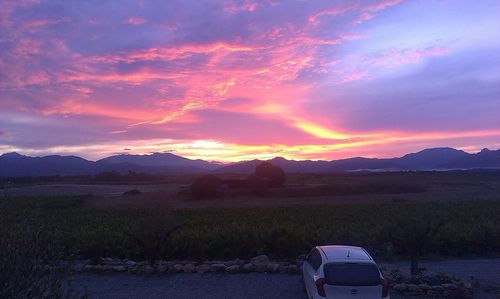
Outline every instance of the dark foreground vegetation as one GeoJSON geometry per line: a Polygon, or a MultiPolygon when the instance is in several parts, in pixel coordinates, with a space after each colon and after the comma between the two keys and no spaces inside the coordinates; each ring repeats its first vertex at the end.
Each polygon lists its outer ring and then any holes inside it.
{"type": "Polygon", "coordinates": [[[343,243],[363,246],[380,259],[389,259],[400,254],[408,258],[408,249],[392,241],[390,232],[399,219],[414,219],[420,228],[438,223],[439,228],[432,237],[428,239],[419,254],[434,256],[446,256],[493,255],[500,252],[500,201],[419,202],[400,202],[377,204],[315,206],[299,206],[252,208],[220,208],[171,210],[164,206],[146,207],[136,206],[94,207],[87,205],[85,197],[69,197],[49,198],[39,197],[35,198],[10,198],[0,200],[0,208],[3,212],[0,221],[0,232],[3,236],[8,233],[21,236],[27,226],[40,228],[51,245],[60,249],[66,257],[97,258],[104,256],[136,259],[161,258],[211,259],[237,257],[244,258],[266,253],[276,259],[295,258],[298,254],[306,253],[313,245],[343,243]],[[159,227],[161,231],[153,231],[159,227]]]}

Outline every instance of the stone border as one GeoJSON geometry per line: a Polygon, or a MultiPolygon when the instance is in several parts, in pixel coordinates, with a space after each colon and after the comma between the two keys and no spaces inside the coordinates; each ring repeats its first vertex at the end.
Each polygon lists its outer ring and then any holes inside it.
{"type": "Polygon", "coordinates": [[[217,273],[248,273],[252,272],[263,273],[299,274],[303,262],[299,261],[295,263],[285,262],[273,262],[265,255],[261,255],[245,261],[239,259],[224,261],[205,261],[201,262],[191,261],[159,261],[152,264],[146,261],[138,262],[125,259],[101,258],[99,264],[91,264],[89,260],[79,261],[73,269],[77,272],[95,272],[99,273],[106,272],[126,272],[134,274],[144,274],[181,273],[204,273],[208,272],[217,273]]]}

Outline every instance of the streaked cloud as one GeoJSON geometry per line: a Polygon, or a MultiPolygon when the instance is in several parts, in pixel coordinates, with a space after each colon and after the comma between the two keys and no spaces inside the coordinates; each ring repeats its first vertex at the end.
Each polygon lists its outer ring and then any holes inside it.
{"type": "Polygon", "coordinates": [[[7,1],[0,2],[0,133],[0,151],[16,150],[28,153],[72,153],[96,158],[126,148],[129,153],[172,150],[190,157],[229,161],[240,159],[281,155],[289,158],[330,159],[352,155],[385,156],[433,146],[452,146],[468,149],[496,146],[500,138],[500,119],[495,111],[500,111],[500,72],[496,66],[500,63],[499,4],[493,0],[474,4],[467,1],[450,2],[381,0],[357,1],[271,1],[227,0],[203,2],[183,1],[162,1],[122,2],[119,9],[112,3],[29,1],[7,1]],[[464,19],[469,25],[466,31],[460,24],[464,19]]]}

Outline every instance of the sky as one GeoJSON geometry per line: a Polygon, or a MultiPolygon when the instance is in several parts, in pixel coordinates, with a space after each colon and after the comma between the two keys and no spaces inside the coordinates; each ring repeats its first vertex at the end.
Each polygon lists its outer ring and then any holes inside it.
{"type": "Polygon", "coordinates": [[[337,159],[357,156],[374,157],[393,157],[431,147],[452,147],[471,152],[500,148],[500,0],[380,0],[352,1],[288,0],[252,1],[248,0],[86,1],[0,0],[0,153],[15,152],[31,155],[63,154],[81,156],[93,160],[115,154],[144,154],[154,152],[171,152],[182,156],[217,161],[233,161],[280,156],[291,159],[337,159]]]}

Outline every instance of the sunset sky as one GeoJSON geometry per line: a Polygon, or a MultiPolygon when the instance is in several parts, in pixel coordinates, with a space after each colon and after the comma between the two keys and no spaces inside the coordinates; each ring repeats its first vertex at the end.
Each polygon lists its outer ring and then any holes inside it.
{"type": "Polygon", "coordinates": [[[357,156],[391,157],[430,147],[450,146],[472,152],[485,148],[500,149],[500,1],[422,0],[318,1],[314,0],[286,1],[187,0],[173,1],[74,1],[0,0],[0,154],[15,151],[28,155],[73,154],[93,160],[117,153],[138,154],[169,151],[190,158],[227,161],[280,156],[295,159],[334,159],[357,156]]]}

